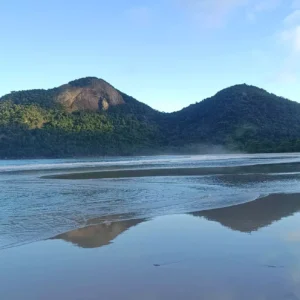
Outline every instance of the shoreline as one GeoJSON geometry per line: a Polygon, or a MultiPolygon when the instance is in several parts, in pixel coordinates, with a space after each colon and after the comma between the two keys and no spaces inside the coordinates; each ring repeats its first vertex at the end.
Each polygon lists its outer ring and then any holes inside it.
{"type": "Polygon", "coordinates": [[[194,176],[217,175],[235,175],[237,174],[242,175],[260,173],[260,174],[277,173],[291,173],[300,172],[300,163],[280,163],[276,164],[261,164],[240,166],[212,167],[183,168],[160,168],[138,169],[123,169],[87,172],[80,172],[66,173],[51,175],[41,176],[42,179],[67,179],[71,180],[94,179],[104,179],[150,177],[163,177],[186,176],[194,176]]]}
{"type": "MultiPolygon", "coordinates": [[[[207,220],[216,222],[234,231],[238,231],[242,233],[251,233],[263,228],[268,227],[282,219],[292,216],[296,213],[300,212],[300,193],[275,193],[261,196],[246,202],[223,206],[191,212],[157,216],[150,218],[134,218],[114,219],[109,216],[88,220],[86,225],[57,235],[48,239],[53,240],[61,239],[83,248],[94,248],[108,245],[119,235],[133,227],[145,222],[151,222],[161,218],[169,218],[181,216],[188,216],[199,217],[207,220]],[[90,247],[83,244],[87,242],[86,236],[88,236],[90,239],[98,235],[101,239],[101,243],[97,246],[94,245],[90,247]],[[102,238],[110,240],[104,242],[102,238]],[[106,230],[109,234],[105,233],[106,230]],[[103,237],[100,236],[102,233],[103,237]]],[[[99,237],[97,241],[99,244],[99,237]]]]}
{"type": "Polygon", "coordinates": [[[299,272],[299,216],[300,202],[297,195],[290,201],[281,195],[271,201],[258,200],[253,210],[250,205],[241,205],[245,213],[240,218],[234,209],[219,209],[212,211],[207,215],[188,214],[170,215],[147,220],[138,220],[101,224],[71,231],[53,238],[1,251],[0,293],[4,299],[44,300],[83,299],[96,300],[100,298],[132,300],[150,299],[225,299],[239,300],[266,299],[288,299],[287,295],[300,296],[299,280],[293,276],[299,272]],[[255,213],[262,208],[263,212],[258,219],[255,213]],[[279,203],[289,208],[285,211],[281,211],[279,203]],[[17,281],[19,288],[14,288],[17,281]]]}
{"type": "MultiPolygon", "coordinates": [[[[266,228],[274,222],[278,221],[282,218],[287,217],[300,210],[300,193],[274,193],[266,195],[262,195],[244,202],[215,207],[208,209],[198,210],[172,214],[158,215],[151,217],[143,217],[124,215],[107,215],[101,216],[87,220],[85,224],[81,226],[70,228],[70,230],[64,231],[51,236],[35,240],[7,246],[0,248],[0,252],[6,250],[12,249],[49,240],[57,240],[62,239],[66,241],[72,242],[73,233],[80,232],[93,232],[98,234],[105,229],[110,229],[109,235],[112,235],[111,228],[128,227],[120,232],[116,236],[130,228],[142,223],[154,221],[161,218],[170,218],[178,216],[191,216],[204,218],[208,221],[215,221],[227,227],[228,223],[233,223],[234,225],[229,227],[234,230],[244,232],[244,229],[236,229],[234,222],[242,222],[247,219],[253,219],[254,223],[264,224],[263,219],[266,223],[266,228]],[[280,215],[288,212],[284,209],[288,202],[290,211],[285,217],[280,215]],[[257,212],[266,212],[263,214],[257,212]],[[273,209],[268,209],[269,206],[273,209]]],[[[245,228],[239,225],[238,228],[245,228]]],[[[75,235],[75,245],[77,244],[75,235]]],[[[258,230],[250,230],[250,232],[258,230]]]]}

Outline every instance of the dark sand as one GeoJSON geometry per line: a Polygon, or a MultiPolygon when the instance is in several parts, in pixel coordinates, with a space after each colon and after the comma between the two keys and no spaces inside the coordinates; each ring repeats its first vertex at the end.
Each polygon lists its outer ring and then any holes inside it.
{"type": "Polygon", "coordinates": [[[140,169],[116,170],[89,172],[59,174],[55,175],[44,176],[41,178],[56,179],[70,179],[74,180],[85,179],[94,179],[117,178],[147,177],[168,176],[189,176],[212,175],[220,174],[224,175],[235,174],[258,174],[279,173],[300,172],[300,163],[284,163],[280,164],[272,164],[231,167],[212,167],[190,168],[162,168],[140,169]]]}
{"type": "Polygon", "coordinates": [[[93,225],[59,235],[49,240],[0,251],[0,290],[1,300],[68,300],[94,300],[98,299],[117,300],[153,300],[176,299],[206,300],[300,299],[300,194],[286,195],[282,194],[269,196],[249,203],[190,214],[160,217],[152,220],[131,220],[116,222],[107,218],[101,224],[96,224],[97,220],[90,221],[93,225]]]}

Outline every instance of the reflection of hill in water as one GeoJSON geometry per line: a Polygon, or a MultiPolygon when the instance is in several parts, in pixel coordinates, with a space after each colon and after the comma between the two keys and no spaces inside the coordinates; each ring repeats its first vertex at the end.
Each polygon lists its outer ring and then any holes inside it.
{"type": "Polygon", "coordinates": [[[209,220],[218,222],[224,226],[231,228],[233,230],[244,232],[252,232],[268,226],[275,222],[280,220],[285,217],[292,215],[300,210],[300,194],[275,194],[262,198],[258,199],[254,201],[230,207],[223,208],[204,211],[198,213],[194,213],[191,215],[203,217],[209,220]]]}
{"type": "Polygon", "coordinates": [[[80,247],[85,248],[95,248],[107,245],[119,235],[130,228],[130,227],[135,226],[144,220],[126,220],[128,221],[109,222],[101,223],[103,224],[94,225],[61,234],[52,239],[61,239],[74,244],[80,247]]]}
{"type": "MultiPolygon", "coordinates": [[[[285,217],[292,215],[300,210],[300,194],[275,194],[250,202],[230,207],[209,210],[191,214],[197,217],[203,217],[209,220],[218,222],[228,228],[242,232],[252,232],[268,226],[275,222],[280,220],[285,217]]],[[[61,239],[83,248],[95,248],[107,245],[119,235],[134,226],[144,221],[143,219],[137,220],[131,220],[112,222],[102,219],[103,223],[97,225],[93,225],[58,235],[52,239],[61,239]]],[[[96,222],[96,219],[90,223],[96,222]]]]}

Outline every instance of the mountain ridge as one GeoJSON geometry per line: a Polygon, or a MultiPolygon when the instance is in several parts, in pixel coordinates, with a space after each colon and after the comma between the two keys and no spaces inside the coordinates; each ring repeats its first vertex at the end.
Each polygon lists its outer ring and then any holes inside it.
{"type": "Polygon", "coordinates": [[[86,77],[71,81],[58,87],[46,90],[40,89],[14,92],[0,97],[0,157],[56,157],[94,155],[123,155],[163,153],[167,152],[178,153],[206,151],[212,146],[222,146],[231,151],[260,152],[273,152],[300,151],[300,104],[296,102],[272,94],[263,89],[245,84],[239,84],[223,89],[212,96],[175,112],[169,113],[160,112],[120,91],[104,80],[96,77],[86,77]]]}
{"type": "MultiPolygon", "coordinates": [[[[85,88],[89,86],[95,86],[95,83],[100,82],[110,87],[120,94],[124,94],[133,99],[137,101],[134,97],[130,96],[119,90],[109,83],[102,78],[98,78],[94,76],[89,76],[81,78],[72,80],[65,84],[63,84],[57,87],[45,89],[40,88],[38,89],[31,89],[27,90],[13,91],[0,97],[0,101],[7,100],[11,97],[14,98],[14,95],[21,93],[34,92],[40,92],[59,93],[62,89],[70,87],[77,88],[85,88]]],[[[266,90],[256,86],[251,85],[244,83],[239,83],[241,84],[236,84],[223,89],[215,93],[213,96],[205,98],[197,102],[184,107],[179,110],[171,112],[164,112],[153,108],[147,104],[143,102],[139,101],[141,103],[147,106],[152,108],[154,110],[165,114],[169,114],[176,113],[189,107],[200,103],[226,91],[234,88],[247,87],[255,88],[258,91],[264,92],[289,101],[298,103],[297,101],[293,101],[289,99],[267,92],[266,90]]],[[[16,102],[19,103],[21,102],[16,102]]]]}

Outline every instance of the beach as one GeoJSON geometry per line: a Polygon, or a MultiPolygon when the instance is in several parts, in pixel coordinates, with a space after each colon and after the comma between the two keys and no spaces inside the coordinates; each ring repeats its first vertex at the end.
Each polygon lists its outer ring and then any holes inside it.
{"type": "Polygon", "coordinates": [[[213,299],[300,299],[300,231],[300,195],[299,174],[300,154],[277,155],[175,156],[93,159],[10,161],[0,163],[0,196],[1,200],[0,221],[0,299],[15,300],[114,299],[213,299]]]}
{"type": "Polygon", "coordinates": [[[2,299],[59,299],[187,299],[296,299],[300,297],[299,255],[300,195],[276,195],[265,199],[261,199],[252,204],[254,208],[261,211],[260,218],[251,213],[250,203],[228,208],[190,214],[184,214],[160,217],[147,220],[143,219],[114,222],[107,220],[104,224],[93,225],[62,234],[47,240],[1,251],[0,291],[2,299]],[[286,204],[290,208],[285,211],[280,209],[286,204]],[[274,207],[268,206],[273,201],[274,207]],[[237,211],[245,214],[237,215],[237,211]]]}

